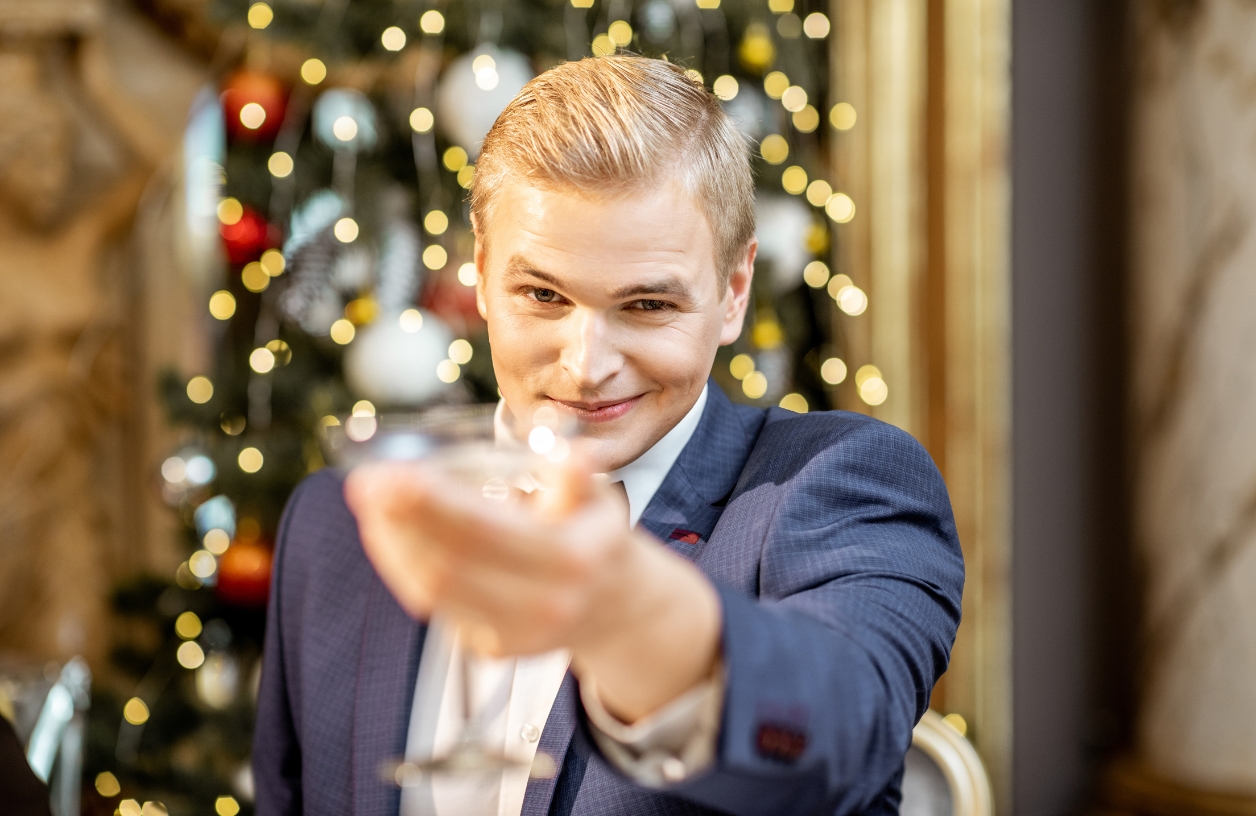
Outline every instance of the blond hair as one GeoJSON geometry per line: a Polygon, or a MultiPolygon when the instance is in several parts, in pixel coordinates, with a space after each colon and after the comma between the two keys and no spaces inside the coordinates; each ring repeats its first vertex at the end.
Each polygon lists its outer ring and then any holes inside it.
{"type": "Polygon", "coordinates": [[[589,58],[560,65],[531,80],[499,116],[482,145],[471,195],[471,208],[481,235],[491,216],[493,196],[507,177],[537,188],[569,187],[594,195],[621,194],[677,179],[702,211],[713,234],[722,288],[755,233],[754,187],[746,140],[712,93],[677,66],[661,60],[626,55],[589,58]]]}

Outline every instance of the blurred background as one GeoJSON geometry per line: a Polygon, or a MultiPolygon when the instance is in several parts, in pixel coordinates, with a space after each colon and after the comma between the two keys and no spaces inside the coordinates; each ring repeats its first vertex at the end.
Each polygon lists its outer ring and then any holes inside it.
{"type": "Polygon", "coordinates": [[[801,411],[843,408],[901,425],[925,444],[949,483],[969,570],[963,627],[932,706],[974,744],[989,773],[1000,814],[1256,814],[1256,561],[1255,278],[1249,229],[1256,172],[1256,6],[1237,0],[282,0],[0,0],[0,704],[60,814],[251,814],[251,728],[273,539],[288,492],[322,463],[318,429],[349,415],[441,402],[495,400],[490,351],[475,306],[467,198],[480,142],[500,110],[531,77],[562,61],[623,51],[670,58],[714,90],[754,145],[760,252],[748,330],[716,360],[714,378],[737,401],[801,411]]]}

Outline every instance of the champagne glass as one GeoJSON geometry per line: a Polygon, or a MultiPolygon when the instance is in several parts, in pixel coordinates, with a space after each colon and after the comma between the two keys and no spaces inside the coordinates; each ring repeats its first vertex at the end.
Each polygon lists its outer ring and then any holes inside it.
{"type": "MultiPolygon", "coordinates": [[[[322,426],[322,445],[329,462],[345,471],[372,461],[423,461],[449,479],[452,489],[472,488],[488,503],[509,503],[543,484],[545,470],[567,458],[574,428],[549,407],[539,408],[527,422],[512,421],[496,413],[498,405],[443,406],[412,413],[357,414],[322,426]]],[[[429,624],[444,639],[458,637],[462,696],[462,729],[452,748],[426,761],[398,763],[389,773],[402,785],[417,784],[424,774],[489,774],[526,764],[489,745],[485,736],[487,711],[477,710],[475,695],[480,658],[465,629],[437,613],[429,624]]],[[[539,755],[532,765],[534,773],[553,764],[552,759],[539,755]]]]}

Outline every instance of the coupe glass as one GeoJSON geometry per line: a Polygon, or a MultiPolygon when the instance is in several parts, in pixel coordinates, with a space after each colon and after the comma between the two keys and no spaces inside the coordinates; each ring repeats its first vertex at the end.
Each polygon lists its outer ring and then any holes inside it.
{"type": "MultiPolygon", "coordinates": [[[[573,426],[563,424],[554,410],[542,407],[525,423],[515,421],[512,426],[500,430],[494,420],[496,405],[437,407],[422,412],[351,416],[323,427],[322,443],[329,461],[345,472],[363,463],[383,461],[423,461],[447,477],[452,489],[472,488],[487,502],[502,503],[518,500],[544,481],[544,471],[567,457],[573,426]]],[[[413,784],[425,774],[488,774],[524,764],[487,744],[485,734],[487,713],[475,705],[476,673],[481,662],[464,630],[437,612],[429,625],[442,629],[446,638],[459,633],[463,713],[461,733],[451,749],[424,762],[399,764],[394,775],[400,785],[413,784]]]]}

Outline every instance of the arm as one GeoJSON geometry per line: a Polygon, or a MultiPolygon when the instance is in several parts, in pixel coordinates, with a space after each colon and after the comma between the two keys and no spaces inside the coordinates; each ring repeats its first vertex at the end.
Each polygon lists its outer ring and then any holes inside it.
{"type": "Polygon", "coordinates": [[[927,707],[929,692],[945,668],[959,619],[964,569],[945,487],[926,453],[907,434],[879,423],[860,422],[836,439],[824,439],[824,424],[787,421],[768,426],[757,450],[772,452],[770,465],[756,454],[747,465],[742,484],[720,524],[761,524],[765,530],[759,569],[759,601],[731,589],[719,589],[723,615],[722,652],[727,679],[722,728],[715,765],[672,789],[684,797],[738,814],[815,813],[858,813],[873,803],[900,770],[913,727],[927,707]],[[792,426],[789,437],[777,436],[784,425],[792,426]]]}
{"type": "Polygon", "coordinates": [[[287,539],[291,518],[300,499],[303,486],[299,486],[290,499],[281,522],[277,538],[266,625],[265,641],[253,746],[253,765],[257,813],[296,816],[302,813],[302,760],[299,738],[296,732],[288,690],[282,615],[282,594],[284,569],[288,547],[287,539]]]}

